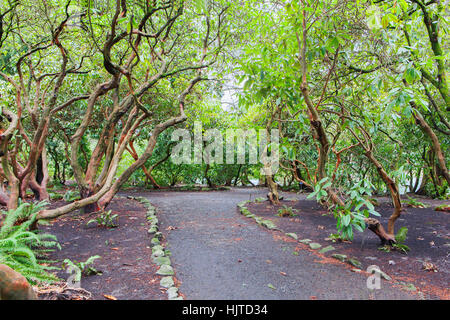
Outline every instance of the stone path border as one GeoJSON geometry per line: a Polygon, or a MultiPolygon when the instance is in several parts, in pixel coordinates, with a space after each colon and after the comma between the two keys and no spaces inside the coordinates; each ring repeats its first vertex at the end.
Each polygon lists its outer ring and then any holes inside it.
{"type": "MultiPolygon", "coordinates": [[[[248,200],[241,202],[237,205],[241,214],[248,218],[254,219],[256,223],[270,230],[275,230],[280,232],[294,239],[298,242],[309,246],[313,250],[317,251],[322,254],[336,250],[332,245],[322,248],[322,245],[314,242],[310,239],[298,239],[298,235],[294,233],[285,233],[281,230],[270,220],[259,217],[251,212],[245,205],[252,202],[248,200]]],[[[330,256],[342,262],[347,263],[354,267],[352,270],[354,272],[364,272],[360,269],[361,267],[361,262],[354,258],[348,258],[345,254],[334,253],[330,256]]],[[[383,271],[379,270],[380,274],[382,278],[388,281],[393,279],[383,271]]],[[[265,198],[256,198],[254,202],[260,202],[265,201],[265,198]]]]}
{"type": "Polygon", "coordinates": [[[159,223],[156,213],[156,209],[146,197],[134,197],[130,196],[129,198],[137,201],[143,204],[147,209],[146,215],[147,221],[150,225],[147,233],[152,237],[150,243],[152,247],[152,260],[159,268],[156,274],[161,276],[160,286],[166,290],[169,300],[183,300],[183,297],[179,295],[178,289],[175,285],[174,278],[174,271],[170,259],[170,251],[166,249],[166,244],[161,242],[163,236],[159,229],[158,223],[159,223]]]}

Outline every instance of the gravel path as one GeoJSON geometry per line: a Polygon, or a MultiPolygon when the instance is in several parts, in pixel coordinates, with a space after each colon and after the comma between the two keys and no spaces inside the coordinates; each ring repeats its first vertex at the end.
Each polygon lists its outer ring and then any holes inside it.
{"type": "MultiPolygon", "coordinates": [[[[171,260],[176,273],[176,278],[181,282],[180,291],[188,299],[217,299],[222,300],[245,299],[416,299],[412,295],[393,287],[382,279],[381,290],[369,291],[366,286],[366,276],[352,272],[342,265],[318,263],[318,257],[307,251],[301,249],[297,255],[293,253],[296,246],[296,242],[285,242],[277,231],[270,231],[258,225],[253,221],[238,214],[236,204],[244,200],[253,200],[257,197],[265,196],[265,189],[234,189],[230,191],[196,192],[145,192],[127,193],[146,197],[157,207],[160,226],[168,242],[167,248],[172,252],[171,260]]],[[[295,197],[295,194],[288,194],[287,197],[295,197]]]]}

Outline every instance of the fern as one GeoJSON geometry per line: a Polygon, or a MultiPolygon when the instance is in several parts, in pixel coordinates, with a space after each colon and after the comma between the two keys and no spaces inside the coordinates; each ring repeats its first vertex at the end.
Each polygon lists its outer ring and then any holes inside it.
{"type": "Polygon", "coordinates": [[[47,205],[46,201],[38,203],[31,203],[21,202],[17,209],[1,213],[4,217],[3,224],[0,228],[0,263],[7,265],[27,278],[27,280],[33,284],[40,282],[52,282],[59,279],[55,276],[48,272],[57,268],[44,265],[45,261],[42,259],[45,253],[52,249],[60,247],[55,236],[48,234],[28,230],[32,224],[36,222],[36,214],[47,205]]]}
{"type": "Polygon", "coordinates": [[[64,194],[63,199],[67,202],[72,202],[81,198],[80,195],[79,191],[75,190],[69,190],[64,194]]]}
{"type": "Polygon", "coordinates": [[[69,259],[65,259],[63,262],[63,268],[67,269],[70,268],[70,269],[75,271],[75,275],[74,280],[76,282],[80,282],[83,274],[89,276],[89,275],[98,274],[102,274],[102,272],[97,270],[93,267],[89,266],[93,264],[95,260],[101,258],[100,256],[96,255],[88,258],[85,262],[77,261],[73,261],[69,259]]]}

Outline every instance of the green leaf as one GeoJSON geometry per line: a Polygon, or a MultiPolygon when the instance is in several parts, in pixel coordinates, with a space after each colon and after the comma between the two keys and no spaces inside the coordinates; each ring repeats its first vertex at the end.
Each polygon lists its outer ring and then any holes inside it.
{"type": "Polygon", "coordinates": [[[403,243],[406,239],[407,234],[408,230],[408,228],[407,227],[403,227],[401,228],[400,228],[395,237],[395,238],[398,243],[403,243]]]}
{"type": "Polygon", "coordinates": [[[414,68],[409,68],[405,71],[404,75],[405,79],[409,84],[413,84],[415,81],[420,79],[421,75],[420,71],[419,71],[414,68]]]}
{"type": "Polygon", "coordinates": [[[342,218],[342,222],[343,226],[347,226],[349,225],[351,220],[351,216],[349,215],[344,215],[342,218]]]}

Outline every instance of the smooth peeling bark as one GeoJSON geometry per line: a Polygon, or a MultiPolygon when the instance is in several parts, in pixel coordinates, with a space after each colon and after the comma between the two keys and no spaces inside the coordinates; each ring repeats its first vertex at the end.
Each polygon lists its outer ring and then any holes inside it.
{"type": "Polygon", "coordinates": [[[414,109],[413,114],[417,124],[420,126],[423,131],[431,141],[432,145],[433,151],[437,158],[437,162],[439,166],[441,175],[442,175],[450,186],[450,175],[446,165],[446,160],[444,154],[442,150],[441,145],[437,136],[422,116],[418,110],[416,105],[412,102],[411,104],[414,109]]]}
{"type": "Polygon", "coordinates": [[[269,200],[272,204],[279,205],[280,203],[279,198],[278,187],[277,183],[273,180],[273,176],[271,175],[267,175],[267,182],[269,190],[268,196],[269,200]]]}
{"type": "Polygon", "coordinates": [[[126,169],[122,174],[114,183],[110,189],[103,195],[99,202],[99,206],[104,209],[111,201],[120,188],[129,178],[136,170],[143,166],[152,155],[155,146],[158,138],[160,134],[168,128],[177,124],[185,121],[187,117],[184,113],[184,111],[182,111],[180,116],[172,118],[164,122],[157,125],[153,131],[146,148],[140,158],[134,162],[131,166],[126,169]]]}
{"type": "MultiPolygon", "coordinates": [[[[99,199],[109,191],[113,183],[120,160],[125,149],[124,142],[118,149],[111,162],[111,166],[104,184],[99,191],[84,199],[79,200],[58,208],[45,210],[41,211],[37,214],[37,219],[48,219],[57,217],[67,213],[87,206],[98,202],[99,199]]],[[[127,143],[131,136],[131,132],[128,132],[125,139],[127,143]]]]}
{"type": "Polygon", "coordinates": [[[5,206],[7,206],[9,201],[9,197],[7,193],[2,190],[0,190],[0,205],[5,206]]]}
{"type": "Polygon", "coordinates": [[[381,178],[388,188],[391,196],[392,202],[394,206],[394,210],[389,219],[388,220],[387,233],[384,229],[381,224],[377,220],[372,218],[366,219],[369,229],[377,234],[382,242],[383,243],[388,243],[390,244],[395,242],[395,224],[396,220],[400,217],[402,209],[399,190],[397,185],[384,169],[379,161],[374,157],[373,152],[369,150],[365,152],[366,157],[371,161],[376,168],[381,178]]]}
{"type": "Polygon", "coordinates": [[[4,106],[1,111],[3,116],[5,116],[10,123],[8,127],[4,132],[0,134],[0,151],[2,155],[1,158],[1,163],[4,175],[7,179],[10,187],[10,192],[7,204],[8,210],[16,209],[18,205],[18,201],[20,194],[20,182],[14,173],[9,163],[8,158],[8,145],[13,134],[17,130],[18,126],[19,117],[4,106]]]}
{"type": "Polygon", "coordinates": [[[367,225],[368,229],[375,233],[380,239],[382,244],[390,244],[395,243],[395,238],[388,234],[385,230],[382,225],[377,219],[371,218],[367,218],[366,217],[365,222],[367,225]]]}
{"type": "Polygon", "coordinates": [[[437,77],[435,77],[423,69],[422,72],[425,78],[436,87],[445,102],[447,109],[450,108],[450,95],[447,80],[445,60],[441,58],[441,57],[445,56],[441,46],[439,33],[440,29],[439,22],[439,16],[445,16],[445,9],[440,0],[437,5],[439,14],[432,13],[422,1],[416,0],[412,0],[421,8],[423,15],[423,21],[426,28],[431,48],[435,57],[440,57],[434,60],[437,65],[437,77]]]}
{"type": "MultiPolygon", "coordinates": [[[[99,206],[98,206],[97,202],[93,202],[88,204],[82,208],[83,213],[90,213],[95,212],[99,210],[99,206]]],[[[83,199],[89,198],[95,194],[95,191],[83,188],[83,189],[80,190],[80,198],[83,199]]]]}
{"type": "Polygon", "coordinates": [[[35,195],[35,199],[39,201],[46,200],[50,200],[49,194],[47,189],[47,185],[49,180],[48,168],[48,164],[46,150],[44,149],[41,154],[36,164],[36,174],[32,173],[29,180],[28,187],[32,190],[35,195]]]}
{"type": "MultiPolygon", "coordinates": [[[[306,11],[303,11],[302,32],[302,40],[297,36],[299,51],[299,56],[302,72],[302,81],[300,87],[307,109],[314,140],[318,141],[318,152],[319,150],[317,165],[318,181],[319,181],[327,177],[326,170],[330,148],[330,144],[317,107],[321,103],[320,99],[316,107],[310,97],[307,79],[307,63],[306,59],[307,41],[306,11]]],[[[338,205],[342,205],[344,204],[332,187],[331,185],[326,190],[332,202],[338,205]]],[[[329,70],[329,76],[334,68],[334,66],[329,70]]],[[[326,84],[323,89],[325,93],[326,84]]],[[[338,50],[337,49],[336,55],[337,57],[338,50]]]]}

